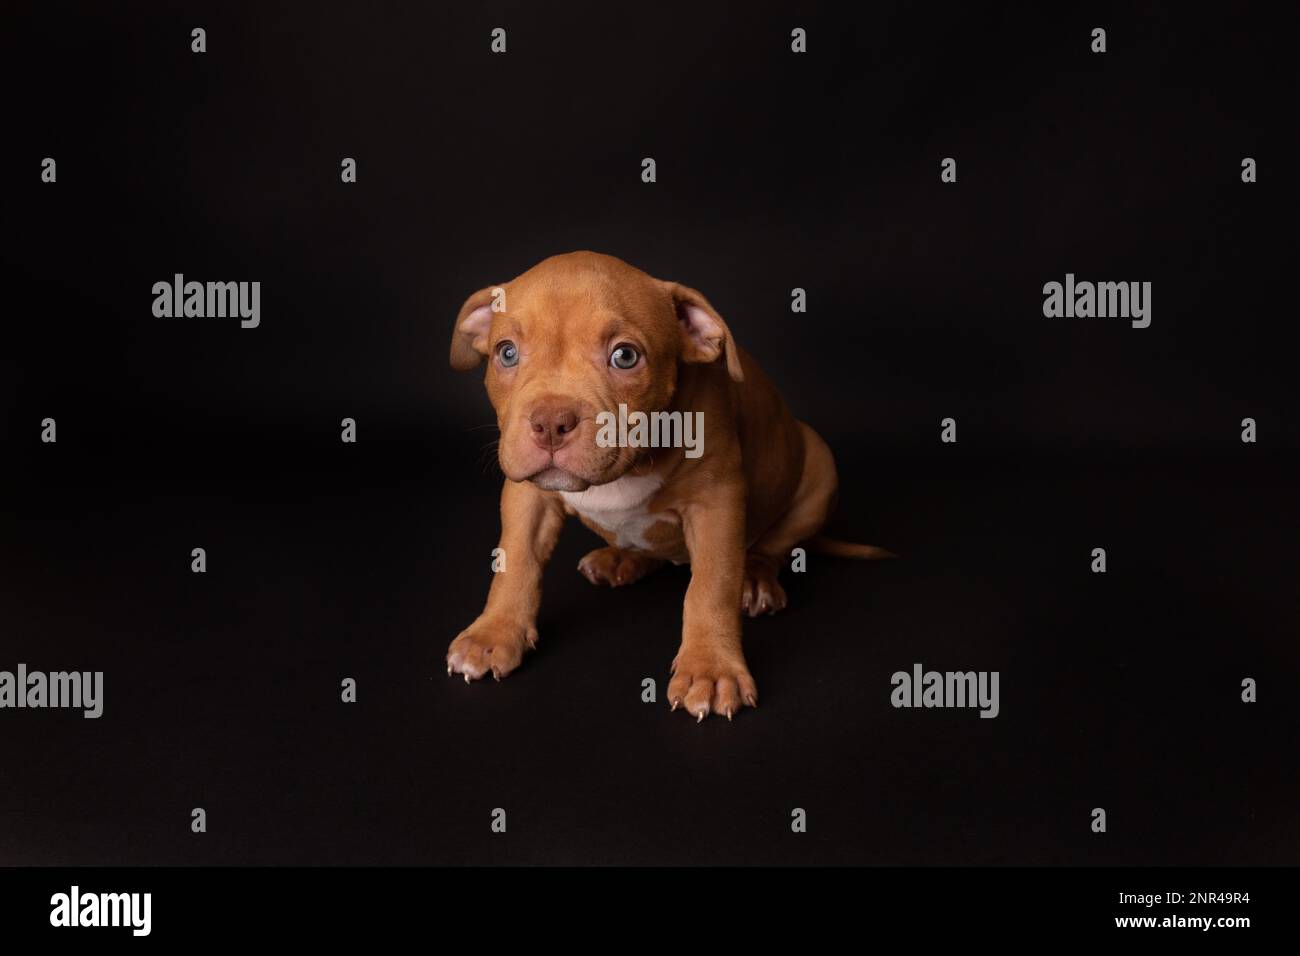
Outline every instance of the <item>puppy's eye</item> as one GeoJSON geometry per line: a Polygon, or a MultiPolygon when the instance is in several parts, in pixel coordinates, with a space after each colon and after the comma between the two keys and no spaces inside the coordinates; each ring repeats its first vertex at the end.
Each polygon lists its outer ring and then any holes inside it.
{"type": "Polygon", "coordinates": [[[640,360],[640,355],[636,348],[626,343],[620,343],[610,355],[609,364],[616,369],[627,370],[636,366],[640,360]]]}
{"type": "Polygon", "coordinates": [[[512,367],[518,364],[519,358],[519,354],[517,346],[512,342],[508,340],[504,340],[497,345],[497,356],[500,363],[503,367],[512,367]]]}

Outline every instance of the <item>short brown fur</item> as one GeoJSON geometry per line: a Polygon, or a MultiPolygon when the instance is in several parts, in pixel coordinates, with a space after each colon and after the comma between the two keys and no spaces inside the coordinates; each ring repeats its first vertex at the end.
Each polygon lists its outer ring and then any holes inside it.
{"type": "Polygon", "coordinates": [[[507,676],[535,644],[542,573],[566,517],[576,515],[572,496],[627,477],[656,488],[644,506],[644,531],[634,547],[619,544],[619,532],[579,514],[580,520],[609,543],[585,557],[578,568],[591,582],[621,587],[669,561],[692,565],[684,606],[682,641],[672,667],[667,699],[701,720],[710,713],[732,717],[744,706],[757,706],[757,690],[741,649],[741,618],[781,610],[787,602],[776,572],[800,544],[856,557],[887,557],[888,551],[818,537],[836,499],[837,475],[829,447],[811,428],[795,419],[756,362],[738,346],[722,318],[699,292],[677,283],[661,281],[613,257],[584,251],[548,258],[512,281],[471,294],[458,315],[451,347],[452,367],[468,370],[487,358],[486,387],[501,429],[499,456],[506,479],[500,504],[506,569],[494,575],[484,612],[450,644],[447,671],[472,679],[507,676]],[[703,412],[704,454],[688,459],[679,448],[597,448],[595,415],[623,404],[633,410],[703,412]],[[643,358],[638,368],[627,371],[610,367],[609,351],[620,343],[633,344],[643,358]],[[508,368],[497,351],[513,342],[520,360],[508,368]]]}

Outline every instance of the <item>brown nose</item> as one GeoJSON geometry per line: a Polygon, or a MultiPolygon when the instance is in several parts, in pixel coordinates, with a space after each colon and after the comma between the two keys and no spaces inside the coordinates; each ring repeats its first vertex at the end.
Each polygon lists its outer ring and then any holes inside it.
{"type": "Polygon", "coordinates": [[[529,417],[533,442],[542,449],[556,450],[565,444],[572,436],[579,424],[578,414],[570,407],[557,404],[546,404],[535,408],[529,417]]]}

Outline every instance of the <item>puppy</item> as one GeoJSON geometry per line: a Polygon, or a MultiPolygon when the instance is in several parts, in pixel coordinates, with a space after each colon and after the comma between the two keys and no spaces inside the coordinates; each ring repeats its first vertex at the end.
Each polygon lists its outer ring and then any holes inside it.
{"type": "Polygon", "coordinates": [[[700,292],[674,282],[658,280],[616,258],[586,251],[550,257],[510,282],[482,289],[467,298],[455,322],[450,351],[452,368],[470,371],[486,359],[486,388],[500,428],[499,463],[506,477],[501,500],[501,539],[507,569],[494,575],[484,611],[449,645],[447,668],[471,681],[491,673],[498,680],[513,671],[536,642],[542,575],[566,516],[576,516],[607,543],[580,561],[578,570],[594,584],[623,587],[668,562],[691,564],[680,648],[673,662],[667,700],[700,720],[713,713],[731,718],[744,706],[757,706],[758,693],[741,648],[741,616],[774,613],[787,605],[777,571],[797,545],[852,558],[889,557],[882,549],[819,537],[837,495],[837,474],[829,447],[811,428],[795,419],[754,360],[737,346],[725,321],[700,292]],[[621,406],[633,412],[681,412],[676,421],[703,424],[694,449],[610,441],[609,419],[621,406]]]}

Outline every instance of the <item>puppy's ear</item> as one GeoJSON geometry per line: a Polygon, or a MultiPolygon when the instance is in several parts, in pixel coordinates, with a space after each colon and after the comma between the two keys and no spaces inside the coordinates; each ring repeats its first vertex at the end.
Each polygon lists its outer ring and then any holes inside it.
{"type": "Polygon", "coordinates": [[[450,363],[453,369],[460,371],[470,370],[479,365],[488,352],[488,335],[493,315],[494,294],[499,286],[490,286],[479,290],[471,295],[462,306],[455,323],[450,349],[450,363]]]}
{"type": "Polygon", "coordinates": [[[740,383],[744,379],[739,352],[730,330],[720,315],[698,291],[674,282],[665,282],[672,299],[683,338],[682,360],[691,363],[706,363],[725,358],[728,373],[732,380],[740,383]]]}

